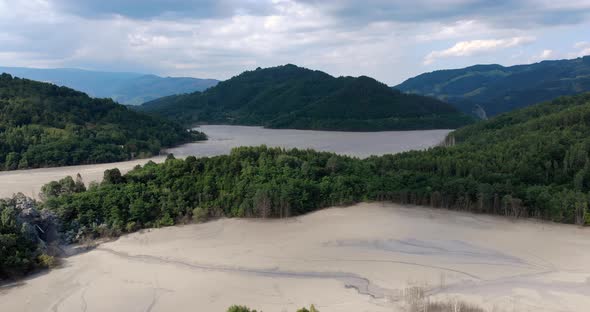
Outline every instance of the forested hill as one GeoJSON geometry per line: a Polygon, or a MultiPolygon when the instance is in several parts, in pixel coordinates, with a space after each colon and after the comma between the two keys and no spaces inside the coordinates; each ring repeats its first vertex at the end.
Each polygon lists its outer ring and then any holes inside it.
{"type": "Polygon", "coordinates": [[[590,184],[590,93],[565,97],[505,114],[458,130],[452,133],[447,141],[453,147],[440,147],[424,152],[411,152],[382,158],[378,165],[382,169],[405,177],[406,181],[391,189],[403,187],[416,198],[423,198],[422,203],[429,203],[438,206],[452,206],[473,211],[516,216],[533,216],[560,222],[584,224],[590,223],[590,216],[588,212],[590,184]]]}
{"type": "Polygon", "coordinates": [[[408,95],[392,90],[385,85],[369,77],[333,77],[321,71],[315,71],[291,65],[247,71],[203,92],[167,97],[143,104],[139,109],[173,119],[185,124],[210,123],[253,125],[261,125],[272,128],[286,128],[359,131],[364,130],[371,131],[401,129],[455,128],[472,122],[471,118],[459,112],[450,105],[432,98],[415,95],[408,95]]]}
{"type": "Polygon", "coordinates": [[[498,65],[477,65],[461,69],[443,70],[423,74],[407,80],[394,88],[410,93],[431,96],[447,101],[466,113],[483,112],[489,117],[505,112],[562,96],[576,94],[590,91],[590,55],[586,57],[568,60],[546,61],[534,64],[505,67],[498,65]]]}
{"type": "Polygon", "coordinates": [[[191,217],[197,220],[220,216],[235,217],[283,217],[302,214],[328,206],[350,204],[365,200],[390,200],[398,202],[517,217],[536,217],[559,222],[585,224],[590,223],[588,208],[590,200],[590,99],[590,93],[573,97],[567,97],[511,113],[461,129],[453,133],[448,141],[457,141],[453,146],[441,146],[427,150],[360,159],[309,150],[290,150],[262,147],[243,147],[232,150],[230,155],[198,159],[192,156],[182,160],[170,158],[163,164],[150,163],[123,176],[116,169],[105,172],[105,178],[100,186],[81,192],[74,191],[73,180],[52,183],[43,188],[46,206],[63,218],[63,224],[75,233],[97,235],[89,229],[96,222],[115,232],[132,231],[143,227],[171,225],[191,217]]]}
{"type": "Polygon", "coordinates": [[[3,73],[0,77],[0,170],[96,163],[118,161],[158,154],[161,148],[178,144],[201,138],[201,134],[194,132],[187,132],[183,127],[176,123],[129,110],[111,100],[91,98],[83,93],[64,87],[14,77],[3,73]]]}

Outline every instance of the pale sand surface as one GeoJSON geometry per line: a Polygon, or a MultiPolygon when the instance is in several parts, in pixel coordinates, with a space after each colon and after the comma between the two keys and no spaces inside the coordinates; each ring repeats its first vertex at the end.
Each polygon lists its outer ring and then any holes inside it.
{"type": "Polygon", "coordinates": [[[292,311],[299,307],[313,303],[323,312],[340,311],[400,311],[400,292],[408,286],[424,286],[437,299],[461,298],[485,306],[492,311],[587,311],[590,306],[590,231],[578,227],[530,221],[513,221],[501,218],[416,207],[403,207],[393,204],[367,203],[345,208],[331,208],[300,217],[283,220],[224,219],[202,224],[151,230],[122,237],[116,241],[103,244],[92,251],[68,258],[63,267],[27,280],[20,285],[0,290],[1,311],[225,311],[230,304],[244,304],[267,312],[292,311]]]}
{"type": "MultiPolygon", "coordinates": [[[[259,127],[231,126],[219,126],[212,125],[200,127],[209,137],[209,141],[187,144],[167,151],[180,158],[188,156],[206,157],[227,154],[235,147],[242,146],[256,146],[264,144],[274,147],[295,148],[311,148],[321,151],[327,151],[350,156],[365,157],[372,155],[381,155],[431,147],[442,142],[450,130],[400,131],[372,132],[343,132],[263,129],[259,127]]],[[[106,169],[118,168],[124,173],[130,170],[137,165],[142,165],[150,161],[161,162],[166,158],[162,156],[154,158],[115,163],[10,171],[0,172],[0,198],[9,197],[15,193],[21,192],[30,197],[37,198],[41,187],[48,182],[61,179],[67,176],[75,176],[79,173],[86,183],[102,180],[103,174],[106,169]]]]}

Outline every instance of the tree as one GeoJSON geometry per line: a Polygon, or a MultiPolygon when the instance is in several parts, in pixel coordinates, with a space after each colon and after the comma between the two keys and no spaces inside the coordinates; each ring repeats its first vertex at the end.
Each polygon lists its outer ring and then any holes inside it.
{"type": "Polygon", "coordinates": [[[105,170],[103,177],[103,183],[106,184],[116,184],[123,183],[124,179],[119,169],[117,168],[113,168],[115,169],[109,169],[105,170]]]}
{"type": "Polygon", "coordinates": [[[254,200],[255,210],[258,216],[263,218],[267,218],[271,216],[272,212],[272,204],[270,192],[267,188],[262,188],[257,190],[254,196],[254,200]]]}

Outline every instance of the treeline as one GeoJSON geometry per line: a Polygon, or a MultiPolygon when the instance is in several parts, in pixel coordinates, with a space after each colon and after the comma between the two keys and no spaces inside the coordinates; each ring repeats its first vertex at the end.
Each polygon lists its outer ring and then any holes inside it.
{"type": "Polygon", "coordinates": [[[171,225],[192,219],[202,220],[212,217],[286,217],[305,213],[329,206],[350,204],[368,200],[380,200],[518,217],[535,217],[558,222],[584,224],[590,221],[588,210],[590,183],[590,137],[590,94],[561,99],[512,113],[456,131],[451,136],[454,146],[438,147],[428,150],[360,159],[309,150],[288,150],[263,147],[243,147],[235,149],[228,155],[199,159],[192,157],[181,160],[171,158],[161,165],[150,163],[122,175],[115,169],[107,172],[101,185],[93,185],[86,191],[70,191],[46,194],[46,207],[56,212],[72,236],[115,234],[147,227],[171,225]]]}
{"type": "Polygon", "coordinates": [[[231,217],[250,217],[277,218],[299,215],[325,207],[353,203],[374,198],[374,187],[366,183],[372,173],[368,162],[357,159],[309,150],[287,150],[263,147],[237,147],[228,155],[205,158],[188,157],[184,160],[169,158],[162,164],[148,163],[123,175],[116,169],[106,171],[103,183],[89,186],[88,190],[76,188],[71,179],[53,183],[43,188],[44,206],[55,212],[63,223],[64,230],[71,241],[83,237],[105,235],[117,235],[124,232],[131,232],[141,228],[167,226],[195,219],[200,220],[224,216],[231,217]]]}
{"type": "Polygon", "coordinates": [[[15,78],[3,73],[0,77],[0,170],[8,170],[43,167],[111,162],[155,155],[163,148],[195,140],[205,139],[204,133],[188,132],[179,124],[133,111],[108,99],[95,99],[75,90],[50,84],[15,78]]]}

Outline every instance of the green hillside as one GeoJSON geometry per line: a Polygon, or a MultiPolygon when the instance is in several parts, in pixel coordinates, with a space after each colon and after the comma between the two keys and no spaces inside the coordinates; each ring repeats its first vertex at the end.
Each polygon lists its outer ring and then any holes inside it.
{"type": "Polygon", "coordinates": [[[162,148],[194,140],[203,137],[198,133],[189,133],[181,126],[175,123],[132,111],[110,100],[91,98],[85,94],[68,88],[14,77],[3,73],[0,77],[0,170],[72,165],[118,161],[158,154],[162,148]]]}
{"type": "Polygon", "coordinates": [[[163,164],[150,163],[123,176],[116,169],[105,172],[105,180],[100,186],[87,191],[66,193],[53,191],[59,184],[53,184],[45,188],[47,207],[61,216],[66,228],[75,233],[98,235],[91,228],[93,222],[104,223],[114,234],[144,227],[171,225],[191,217],[198,220],[221,216],[234,217],[283,217],[302,214],[329,206],[349,204],[367,200],[389,200],[397,202],[516,217],[535,217],[559,222],[585,224],[590,222],[588,211],[590,183],[590,93],[537,105],[457,130],[449,136],[447,145],[426,150],[361,159],[308,150],[288,150],[263,147],[242,147],[235,149],[228,155],[198,159],[190,156],[185,160],[169,159],[163,164]]]}
{"type": "Polygon", "coordinates": [[[261,125],[272,128],[289,128],[330,130],[371,131],[401,129],[455,128],[472,122],[471,118],[460,113],[449,105],[438,100],[422,96],[402,94],[369,77],[343,77],[335,78],[325,73],[298,67],[293,64],[245,72],[201,93],[172,96],[149,102],[141,106],[140,110],[157,114],[186,124],[213,123],[252,125],[261,125]]]}
{"type": "Polygon", "coordinates": [[[450,135],[446,143],[455,145],[447,148],[439,147],[426,152],[412,152],[381,158],[377,164],[382,170],[394,172],[405,178],[388,188],[395,189],[406,189],[408,193],[423,199],[420,203],[428,203],[438,206],[454,207],[474,211],[515,216],[532,216],[559,222],[584,224],[590,222],[588,211],[590,184],[590,163],[589,159],[590,145],[590,93],[569,97],[562,97],[555,100],[498,116],[492,119],[457,130],[450,135]]]}
{"type": "Polygon", "coordinates": [[[490,117],[498,114],[544,101],[551,100],[560,96],[577,94],[590,91],[590,55],[586,57],[568,60],[546,61],[534,64],[505,67],[498,65],[477,65],[461,69],[443,70],[423,74],[407,80],[394,88],[411,93],[435,97],[448,102],[467,113],[473,113],[490,117]]]}

